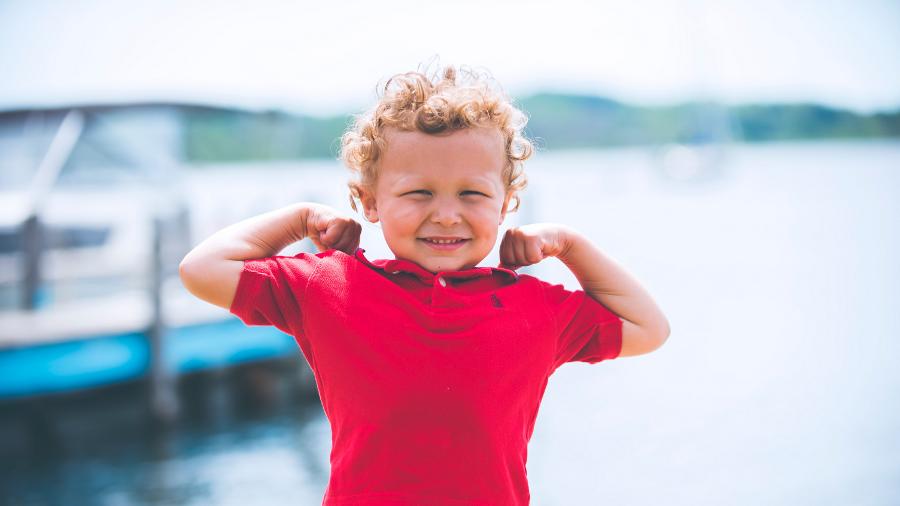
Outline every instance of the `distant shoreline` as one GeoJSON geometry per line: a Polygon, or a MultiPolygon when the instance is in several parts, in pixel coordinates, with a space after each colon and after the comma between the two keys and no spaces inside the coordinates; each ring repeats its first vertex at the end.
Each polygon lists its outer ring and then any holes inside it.
{"type": "MultiPolygon", "coordinates": [[[[857,139],[885,139],[900,138],[900,111],[866,114],[814,104],[744,105],[731,107],[709,102],[647,107],[631,105],[596,96],[542,93],[525,98],[516,102],[530,117],[526,133],[540,149],[604,148],[647,145],[682,144],[701,144],[713,142],[758,142],[857,139]]],[[[197,161],[332,158],[337,156],[341,134],[352,119],[351,114],[326,117],[307,116],[274,111],[260,113],[226,109],[207,109],[188,116],[185,143],[187,160],[197,161]]]]}
{"type": "MultiPolygon", "coordinates": [[[[595,149],[636,146],[659,146],[671,144],[701,145],[713,143],[746,143],[900,139],[900,108],[892,112],[858,113],[850,110],[809,103],[783,104],[754,104],[729,106],[713,102],[694,102],[663,106],[637,106],[598,96],[557,93],[540,93],[514,101],[530,117],[525,132],[540,150],[595,149]]],[[[206,105],[192,102],[133,102],[25,108],[0,112],[0,122],[23,123],[31,114],[53,115],[73,109],[83,110],[100,122],[124,111],[164,111],[170,114],[176,158],[188,163],[323,159],[337,159],[341,136],[353,119],[352,113],[322,117],[277,110],[257,111],[235,107],[206,105]]]]}

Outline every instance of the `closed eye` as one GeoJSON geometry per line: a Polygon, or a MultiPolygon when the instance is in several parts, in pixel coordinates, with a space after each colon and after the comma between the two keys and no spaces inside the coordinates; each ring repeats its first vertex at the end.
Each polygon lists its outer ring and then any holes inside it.
{"type": "MultiPolygon", "coordinates": [[[[461,192],[461,195],[472,195],[488,197],[490,196],[486,194],[481,192],[469,190],[461,192]]],[[[413,191],[407,192],[403,195],[421,194],[419,195],[431,195],[431,192],[427,190],[415,190],[413,191]]]]}

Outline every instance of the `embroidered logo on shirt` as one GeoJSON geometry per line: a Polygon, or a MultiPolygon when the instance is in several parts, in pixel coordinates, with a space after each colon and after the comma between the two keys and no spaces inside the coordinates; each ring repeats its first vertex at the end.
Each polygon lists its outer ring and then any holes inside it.
{"type": "Polygon", "coordinates": [[[503,307],[503,306],[496,294],[492,294],[491,297],[492,303],[494,307],[499,307],[497,308],[503,307]]]}

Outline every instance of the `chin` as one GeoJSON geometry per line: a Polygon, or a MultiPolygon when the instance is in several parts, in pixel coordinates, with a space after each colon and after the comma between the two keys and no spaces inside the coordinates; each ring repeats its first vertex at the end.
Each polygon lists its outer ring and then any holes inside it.
{"type": "Polygon", "coordinates": [[[454,261],[434,262],[434,261],[424,267],[431,272],[436,273],[442,271],[454,271],[463,269],[463,264],[458,261],[454,261]]]}
{"type": "Polygon", "coordinates": [[[431,265],[427,265],[426,269],[433,273],[436,273],[442,271],[446,271],[459,270],[459,268],[452,264],[444,262],[445,263],[431,263],[431,265]]]}

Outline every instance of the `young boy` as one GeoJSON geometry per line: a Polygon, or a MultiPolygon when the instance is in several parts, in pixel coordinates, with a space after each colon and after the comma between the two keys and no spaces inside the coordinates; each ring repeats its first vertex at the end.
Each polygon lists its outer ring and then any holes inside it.
{"type": "Polygon", "coordinates": [[[558,224],[532,224],[509,230],[501,241],[499,267],[476,267],[491,252],[512,198],[525,186],[522,164],[533,150],[522,134],[526,117],[484,77],[447,68],[439,80],[417,73],[400,74],[389,80],[378,103],[343,136],[342,159],[357,176],[350,184],[352,208],[360,201],[366,220],[379,223],[394,260],[369,260],[359,246],[361,226],[322,204],[298,203],[239,222],[214,234],[191,251],[180,264],[181,278],[191,294],[229,310],[249,325],[272,325],[294,336],[314,373],[323,408],[332,428],[331,474],[323,505],[527,505],[530,498],[526,476],[527,447],[549,376],[564,362],[593,362],[652,352],[666,341],[670,329],[664,315],[640,284],[576,230],[558,224]],[[573,271],[584,290],[570,291],[514,270],[556,256],[573,271]],[[283,247],[309,236],[321,252],[278,257],[283,247]]]}

